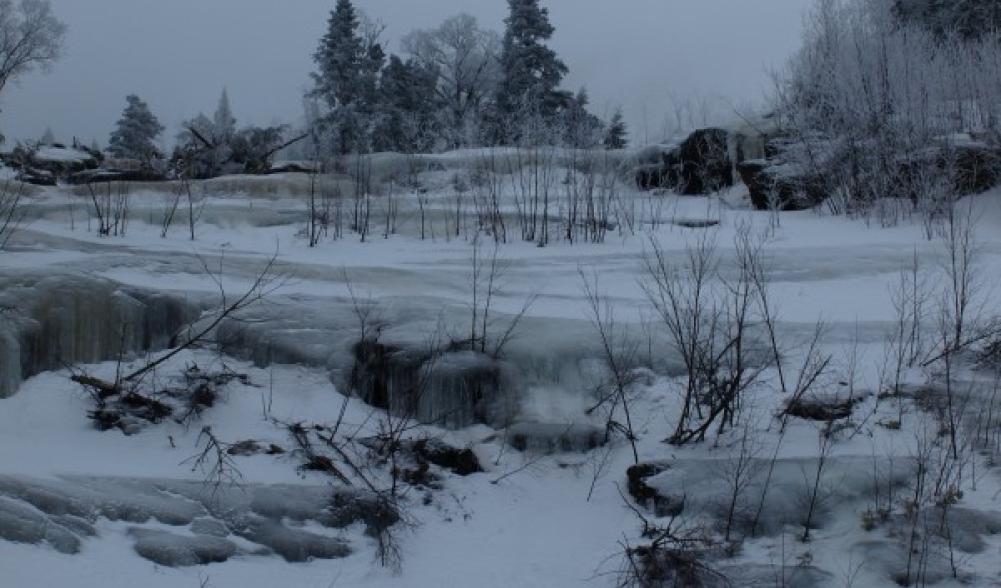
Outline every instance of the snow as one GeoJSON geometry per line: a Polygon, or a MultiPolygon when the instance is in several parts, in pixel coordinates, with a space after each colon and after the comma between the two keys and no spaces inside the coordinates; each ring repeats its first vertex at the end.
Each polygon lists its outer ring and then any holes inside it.
{"type": "Polygon", "coordinates": [[[72,163],[92,160],[94,157],[85,151],[69,148],[50,146],[41,146],[34,154],[35,159],[39,161],[66,163],[72,163]]]}
{"type": "MultiPolygon", "coordinates": [[[[306,218],[304,188],[295,179],[230,177],[199,186],[210,194],[195,241],[189,239],[183,219],[162,239],[158,220],[167,194],[148,187],[132,196],[132,216],[125,236],[103,238],[88,230],[87,199],[62,188],[32,196],[31,220],[0,256],[1,294],[32,275],[60,276],[88,302],[78,315],[106,316],[100,302],[116,291],[162,293],[212,306],[221,284],[229,295],[245,290],[271,255],[288,278],[274,295],[219,332],[223,354],[210,349],[186,350],[156,371],[161,386],[192,362],[208,370],[224,364],[249,376],[250,384],[231,382],[219,402],[189,426],[166,420],[127,437],[118,431],[98,432],[85,415],[93,403],[57,364],[28,374],[15,395],[0,401],[0,537],[0,568],[9,586],[109,585],[109,570],[114,570],[114,585],[207,586],[612,586],[622,563],[620,542],[640,543],[641,524],[622,497],[633,451],[621,437],[595,449],[603,419],[587,413],[600,368],[579,271],[596,272],[619,321],[651,347],[658,370],[642,379],[633,405],[640,461],[663,460],[671,467],[648,481],[668,494],[685,496],[686,510],[717,526],[737,437],[681,448],[665,445],[677,408],[677,358],[664,344],[663,334],[644,339],[641,318],[650,314],[644,294],[642,257],[654,238],[670,259],[682,259],[686,245],[707,230],[715,234],[723,255],[722,274],[733,276],[732,243],[742,225],[768,237],[766,247],[781,336],[796,364],[818,318],[828,325],[823,346],[842,370],[852,349],[858,353],[858,432],[835,445],[824,473],[824,507],[809,543],[800,542],[803,494],[817,466],[819,424],[794,418],[781,438],[774,415],[785,399],[775,393],[775,374],[769,371],[749,407],[760,444],[750,487],[760,489],[762,466],[775,451],[778,458],[766,506],[768,529],[718,565],[741,585],[771,585],[777,574],[798,574],[804,586],[844,586],[846,576],[857,574],[855,586],[886,586],[900,569],[902,519],[866,532],[860,523],[879,487],[903,491],[911,476],[912,454],[926,420],[909,404],[901,430],[880,425],[900,418],[900,404],[875,395],[894,311],[889,291],[916,253],[932,276],[944,258],[941,241],[927,239],[918,219],[887,228],[812,211],[776,215],[740,207],[741,188],[719,199],[648,195],[622,188],[648,220],[639,232],[612,231],[604,244],[554,243],[544,248],[514,240],[498,249],[506,269],[492,312],[502,321],[521,311],[527,297],[536,296],[506,356],[518,390],[516,424],[506,433],[501,422],[444,430],[433,424],[415,426],[412,436],[430,435],[473,450],[486,471],[459,478],[441,471],[440,490],[410,489],[403,502],[413,525],[402,527],[402,569],[380,567],[375,542],[360,523],[341,528],[326,527],[318,505],[333,491],[329,477],[299,469],[291,454],[238,457],[242,488],[222,487],[215,505],[192,498],[207,474],[192,464],[203,425],[228,442],[249,440],[293,449],[288,433],[274,422],[334,423],[346,401],[345,421],[359,439],[376,434],[381,412],[342,394],[358,323],[350,293],[375,304],[386,323],[385,342],[416,347],[443,321],[458,330],[470,312],[470,241],[438,230],[435,239],[419,240],[414,194],[402,193],[401,230],[385,239],[377,227],[366,244],[353,235],[310,248],[300,233],[306,218]],[[26,485],[71,500],[82,520],[56,519],[24,499],[26,485]],[[719,221],[719,227],[692,230],[671,224],[678,219],[719,221]],[[521,452],[509,445],[510,431],[530,437],[521,452]],[[218,283],[205,275],[205,266],[221,270],[218,283]]],[[[954,516],[962,567],[974,586],[996,577],[1001,521],[995,502],[1001,480],[986,460],[977,464],[976,488],[966,488],[954,516]]],[[[976,209],[986,309],[996,306],[1001,263],[1001,190],[963,201],[976,209]]],[[[453,195],[440,171],[426,172],[430,209],[444,214],[453,195]]],[[[74,358],[89,374],[113,379],[115,353],[74,358]]],[[[438,157],[452,171],[488,154],[469,152],[438,157]]],[[[947,586],[952,582],[948,561],[931,560],[928,569],[947,586]]],[[[21,287],[21,299],[41,303],[46,289],[21,287]]],[[[908,376],[919,386],[931,374],[919,371],[908,376]]],[[[458,369],[481,360],[457,355],[458,369]]],[[[826,389],[840,398],[844,393],[833,380],[826,389]]],[[[125,362],[141,365],[140,349],[125,362]]]]}

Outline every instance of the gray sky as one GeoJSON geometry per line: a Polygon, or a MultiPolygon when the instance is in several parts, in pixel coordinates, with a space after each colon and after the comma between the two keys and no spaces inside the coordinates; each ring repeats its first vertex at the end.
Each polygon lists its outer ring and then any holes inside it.
{"type": "MultiPolygon", "coordinates": [[[[202,110],[211,114],[223,85],[228,87],[235,115],[242,122],[264,123],[297,121],[301,112],[301,96],[313,67],[311,57],[335,0],[51,0],[55,11],[69,27],[65,56],[49,74],[31,73],[0,96],[0,130],[11,139],[40,137],[48,125],[63,142],[75,137],[104,144],[130,92],[146,99],[173,137],[178,123],[202,110]]],[[[557,31],[551,44],[571,67],[566,87],[588,86],[595,111],[603,116],[621,104],[637,141],[658,139],[671,103],[708,101],[724,111],[730,102],[743,108],[761,101],[770,84],[768,69],[782,66],[799,44],[803,13],[811,0],[545,0],[557,31]]],[[[385,39],[391,51],[398,50],[398,40],[411,29],[432,27],[449,16],[464,11],[479,17],[481,25],[501,30],[506,8],[505,0],[356,0],[355,5],[387,26],[385,39]]]]}

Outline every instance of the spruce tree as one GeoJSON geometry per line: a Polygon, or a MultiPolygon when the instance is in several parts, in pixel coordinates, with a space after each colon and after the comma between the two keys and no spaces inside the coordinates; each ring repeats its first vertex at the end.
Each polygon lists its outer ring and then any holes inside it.
{"type": "Polygon", "coordinates": [[[624,149],[627,145],[627,129],[621,108],[617,109],[607,127],[603,142],[605,148],[611,150],[624,149]]]}
{"type": "Polygon", "coordinates": [[[47,127],[43,135],[40,140],[40,144],[45,145],[52,145],[56,140],[53,132],[50,127],[47,127]]]}
{"type": "Polygon", "coordinates": [[[377,43],[371,43],[367,48],[365,41],[359,34],[359,16],[350,0],[339,0],[328,21],[328,30],[314,55],[319,71],[313,75],[316,85],[313,95],[323,99],[329,110],[329,114],[323,122],[332,132],[335,152],[342,154],[367,149],[367,115],[371,115],[372,101],[376,93],[377,73],[385,56],[377,43]]]}
{"type": "Polygon", "coordinates": [[[127,100],[127,106],[124,111],[121,119],[117,122],[116,129],[111,135],[109,143],[109,151],[115,156],[121,158],[137,159],[147,166],[162,156],[155,144],[156,138],[163,132],[164,128],[150,111],[148,105],[136,95],[128,95],[127,100]]]}
{"type": "Polygon", "coordinates": [[[331,109],[355,102],[359,94],[361,66],[364,55],[362,40],[358,34],[359,21],[358,16],[350,0],[339,0],[328,21],[328,30],[313,58],[319,66],[319,71],[313,75],[316,85],[315,93],[324,99],[331,109]]]}
{"type": "Polygon", "coordinates": [[[539,0],[508,0],[509,14],[505,20],[506,28],[500,57],[502,76],[496,99],[498,122],[501,129],[516,127],[525,109],[538,113],[544,120],[551,120],[567,103],[569,95],[558,88],[568,70],[553,50],[544,43],[552,37],[555,30],[549,20],[548,10],[540,5],[539,0]]]}

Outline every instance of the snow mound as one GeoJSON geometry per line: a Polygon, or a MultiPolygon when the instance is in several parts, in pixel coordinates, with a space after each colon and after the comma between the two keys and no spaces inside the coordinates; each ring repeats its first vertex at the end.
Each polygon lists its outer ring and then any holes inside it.
{"type": "Polygon", "coordinates": [[[322,486],[278,485],[214,486],[195,481],[76,477],[45,479],[0,476],[0,539],[18,543],[47,544],[61,553],[78,554],[85,538],[96,535],[94,524],[101,520],[131,523],[126,534],[133,540],[135,551],[145,559],[170,567],[202,565],[223,562],[238,554],[262,556],[275,554],[290,562],[342,558],[353,553],[348,540],[328,534],[323,530],[344,529],[360,523],[372,537],[400,520],[397,512],[377,497],[361,491],[335,490],[322,486]],[[241,548],[229,537],[234,536],[259,546],[248,550],[241,548]]]}

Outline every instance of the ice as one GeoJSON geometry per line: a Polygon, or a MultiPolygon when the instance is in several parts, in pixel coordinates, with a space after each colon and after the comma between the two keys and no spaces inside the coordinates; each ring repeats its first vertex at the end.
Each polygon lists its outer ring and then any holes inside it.
{"type": "MultiPolygon", "coordinates": [[[[748,534],[767,479],[768,485],[757,532],[770,535],[782,532],[787,525],[803,527],[819,460],[810,458],[777,459],[768,480],[770,461],[763,459],[753,459],[748,469],[750,478],[737,500],[735,524],[748,534]]],[[[846,512],[854,513],[854,507],[864,505],[876,492],[873,470],[880,472],[878,482],[883,487],[904,488],[913,478],[912,464],[904,458],[890,464],[885,458],[869,459],[861,457],[829,457],[823,467],[821,481],[822,499],[810,523],[812,528],[821,528],[846,512]]],[[[685,514],[700,513],[714,519],[714,524],[720,526],[724,523],[731,497],[727,481],[734,463],[726,457],[709,461],[674,461],[671,467],[644,481],[662,496],[684,496],[684,510],[685,514]]]]}
{"type": "Polygon", "coordinates": [[[778,585],[787,588],[817,588],[829,586],[835,575],[813,566],[805,565],[792,565],[785,567],[774,565],[748,564],[739,566],[721,566],[720,573],[742,588],[772,588],[778,585]]]}
{"type": "Polygon", "coordinates": [[[4,496],[0,496],[0,538],[9,541],[36,544],[45,542],[61,553],[72,554],[79,553],[81,541],[75,534],[51,520],[43,513],[24,502],[12,499],[4,496]]]}
{"type": "Polygon", "coordinates": [[[128,532],[135,540],[135,551],[142,557],[160,565],[171,567],[192,566],[224,562],[237,553],[237,545],[223,538],[207,535],[186,536],[159,530],[132,528],[128,532]]]}
{"type": "Polygon", "coordinates": [[[518,450],[539,453],[566,452],[577,452],[584,453],[605,444],[606,440],[606,433],[604,429],[592,425],[573,423],[569,424],[547,423],[519,423],[508,428],[506,434],[509,443],[518,450]]]}
{"type": "Polygon", "coordinates": [[[311,523],[327,529],[341,529],[361,522],[371,535],[398,522],[399,516],[388,503],[364,492],[346,490],[334,491],[326,486],[280,485],[226,486],[217,488],[193,481],[86,477],[76,476],[52,480],[0,477],[0,539],[29,543],[46,542],[63,553],[78,553],[84,538],[96,535],[94,523],[102,519],[133,524],[127,532],[135,541],[135,550],[143,557],[164,566],[191,566],[225,561],[238,552],[236,544],[225,538],[232,534],[266,549],[254,553],[272,552],[292,562],[345,557],[353,551],[345,539],[309,530],[303,526],[311,523]]]}
{"type": "Polygon", "coordinates": [[[287,527],[279,522],[261,517],[251,517],[244,521],[238,533],[241,537],[269,548],[289,562],[304,562],[315,558],[328,559],[347,557],[352,551],[344,540],[299,529],[287,527]]]}
{"type": "Polygon", "coordinates": [[[229,530],[225,524],[220,521],[210,518],[200,518],[193,521],[190,528],[193,533],[200,535],[206,535],[218,537],[225,537],[230,534],[229,530]]]}
{"type": "Polygon", "coordinates": [[[79,363],[93,363],[167,347],[181,328],[196,318],[201,312],[200,306],[182,296],[157,293],[117,284],[111,281],[74,273],[59,275],[32,272],[0,276],[0,308],[4,308],[4,320],[0,325],[0,398],[13,394],[24,379],[41,372],[79,363]]]}

